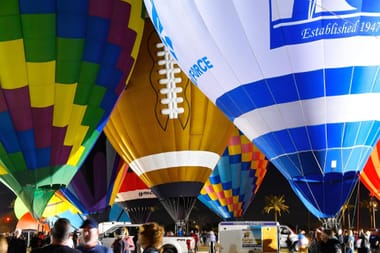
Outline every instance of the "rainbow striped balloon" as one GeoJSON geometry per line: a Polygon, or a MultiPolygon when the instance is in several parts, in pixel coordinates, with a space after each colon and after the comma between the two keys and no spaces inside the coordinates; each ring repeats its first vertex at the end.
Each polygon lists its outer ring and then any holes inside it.
{"type": "Polygon", "coordinates": [[[68,0],[62,1],[50,0],[30,1],[1,0],[0,5],[0,151],[1,180],[21,198],[35,217],[41,215],[47,202],[58,187],[69,183],[100,134],[114,105],[118,98],[133,67],[138,52],[145,20],[142,16],[142,2],[135,0],[68,0]]]}

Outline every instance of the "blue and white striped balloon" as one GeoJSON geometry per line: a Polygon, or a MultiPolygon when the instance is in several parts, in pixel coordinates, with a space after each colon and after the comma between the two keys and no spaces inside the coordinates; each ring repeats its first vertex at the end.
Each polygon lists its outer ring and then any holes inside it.
{"type": "Polygon", "coordinates": [[[161,39],[183,70],[191,79],[234,123],[243,133],[253,141],[289,181],[295,192],[314,215],[320,218],[335,217],[350,194],[358,179],[357,175],[362,169],[379,137],[380,101],[380,77],[379,73],[380,55],[380,1],[344,0],[241,0],[235,1],[225,0],[213,1],[191,0],[144,0],[147,10],[161,39]]]}

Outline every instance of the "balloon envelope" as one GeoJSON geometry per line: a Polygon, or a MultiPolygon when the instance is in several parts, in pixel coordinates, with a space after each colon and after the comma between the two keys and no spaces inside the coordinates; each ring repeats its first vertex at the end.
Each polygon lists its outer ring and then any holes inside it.
{"type": "Polygon", "coordinates": [[[43,232],[48,231],[46,232],[50,231],[50,229],[48,223],[43,221],[37,220],[34,218],[30,212],[27,212],[21,217],[17,223],[16,228],[18,229],[25,230],[30,229],[43,232]]]}
{"type": "MultiPolygon", "coordinates": [[[[55,192],[55,193],[49,201],[44,210],[41,216],[43,218],[49,218],[54,216],[59,215],[64,212],[69,211],[73,213],[80,213],[80,210],[70,202],[58,191],[55,192]]],[[[29,213],[29,211],[25,205],[20,198],[16,198],[15,200],[14,207],[14,211],[15,215],[19,220],[25,213],[29,213]]]]}
{"type": "Polygon", "coordinates": [[[0,2],[0,107],[0,154],[1,180],[20,197],[35,217],[41,215],[47,202],[58,188],[69,183],[100,134],[118,97],[125,86],[125,82],[133,67],[138,50],[144,24],[141,1],[102,1],[70,0],[66,1],[46,0],[36,2],[5,0],[0,2]]]}
{"type": "Polygon", "coordinates": [[[131,168],[128,168],[127,174],[125,176],[115,200],[118,205],[125,209],[133,223],[140,224],[148,222],[151,214],[159,205],[158,200],[156,196],[152,191],[137,175],[131,168]]]}
{"type": "Polygon", "coordinates": [[[103,133],[98,140],[85,161],[68,186],[60,189],[60,192],[85,214],[90,214],[104,211],[105,210],[112,205],[118,192],[127,170],[125,163],[116,152],[106,138],[103,133]]]}
{"type": "Polygon", "coordinates": [[[205,183],[198,197],[199,200],[223,219],[234,219],[242,217],[251,203],[263,180],[265,175],[268,162],[265,157],[252,142],[237,129],[235,129],[221,158],[209,178],[205,183]]]}
{"type": "Polygon", "coordinates": [[[357,175],[362,169],[379,137],[380,76],[378,72],[380,61],[380,42],[378,38],[380,30],[375,28],[380,18],[380,2],[366,1],[307,1],[301,0],[283,1],[279,0],[263,1],[256,0],[212,2],[208,1],[145,0],[146,8],[162,41],[184,71],[198,86],[268,158],[289,181],[295,192],[314,215],[320,218],[335,217],[357,183],[357,175]]]}
{"type": "Polygon", "coordinates": [[[371,154],[363,170],[360,174],[360,180],[370,193],[371,196],[375,196],[378,199],[380,199],[380,153],[379,155],[380,149],[380,143],[378,142],[371,154]]]}
{"type": "Polygon", "coordinates": [[[181,71],[160,42],[151,24],[147,22],[144,29],[144,33],[136,66],[128,85],[114,109],[105,128],[107,137],[117,151],[135,172],[156,195],[174,220],[186,220],[204,183],[207,179],[227,144],[233,125],[216,106],[211,103],[189,80],[181,71]]]}
{"type": "MultiPolygon", "coordinates": [[[[111,206],[111,209],[109,213],[109,221],[124,222],[131,222],[131,218],[130,218],[128,214],[120,204],[116,202],[111,206]]],[[[135,222],[132,221],[134,224],[135,222]]]]}

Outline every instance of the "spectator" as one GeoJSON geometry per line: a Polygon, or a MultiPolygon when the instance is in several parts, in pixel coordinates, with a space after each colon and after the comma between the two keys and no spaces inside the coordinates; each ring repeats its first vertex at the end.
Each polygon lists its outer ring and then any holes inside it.
{"type": "Polygon", "coordinates": [[[0,234],[0,253],[7,253],[8,249],[8,242],[6,236],[2,234],[0,234]]]}
{"type": "Polygon", "coordinates": [[[208,233],[208,238],[207,238],[209,246],[209,252],[211,253],[215,253],[216,236],[214,232],[211,229],[208,233]]]}
{"type": "Polygon", "coordinates": [[[139,243],[143,249],[143,253],[159,253],[163,242],[164,228],[158,224],[154,222],[150,222],[152,223],[146,223],[139,227],[139,237],[138,239],[139,243]]]}
{"type": "Polygon", "coordinates": [[[71,248],[67,245],[68,243],[70,232],[71,225],[69,220],[65,218],[59,218],[55,223],[53,228],[52,231],[52,243],[46,246],[32,249],[31,253],[65,253],[81,253],[78,250],[71,248]]]}
{"type": "Polygon", "coordinates": [[[194,239],[195,243],[195,247],[194,249],[196,253],[198,250],[198,242],[199,240],[198,231],[195,231],[194,233],[193,229],[190,234],[194,239]]]}
{"type": "Polygon", "coordinates": [[[298,250],[302,252],[306,252],[309,245],[309,241],[305,234],[305,231],[301,229],[300,231],[299,229],[298,238],[298,250]]]}
{"type": "Polygon", "coordinates": [[[82,237],[81,244],[76,248],[78,249],[83,253],[112,253],[112,249],[104,246],[100,245],[98,238],[99,234],[98,229],[98,224],[94,219],[90,218],[86,220],[83,223],[81,227],[82,231],[82,237]]]}
{"type": "Polygon", "coordinates": [[[354,253],[354,248],[355,240],[352,229],[348,230],[348,235],[345,247],[346,249],[346,253],[354,253]]]}
{"type": "Polygon", "coordinates": [[[111,247],[115,253],[121,252],[126,253],[134,252],[135,250],[135,245],[132,237],[130,235],[129,237],[129,232],[127,228],[125,227],[123,227],[115,232],[115,239],[111,247]],[[118,245],[122,246],[120,250],[118,245]],[[114,250],[117,248],[119,250],[114,250]]]}
{"type": "Polygon", "coordinates": [[[25,239],[21,237],[22,233],[22,230],[20,229],[16,229],[14,232],[13,237],[10,238],[8,249],[8,253],[24,253],[26,252],[27,244],[25,239]]]}

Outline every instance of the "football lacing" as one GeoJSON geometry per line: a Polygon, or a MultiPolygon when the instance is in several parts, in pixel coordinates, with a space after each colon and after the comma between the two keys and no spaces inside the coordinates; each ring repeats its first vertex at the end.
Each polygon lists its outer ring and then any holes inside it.
{"type": "Polygon", "coordinates": [[[162,43],[156,43],[156,48],[160,50],[157,52],[157,56],[163,59],[158,60],[158,65],[164,67],[158,71],[159,75],[165,76],[159,80],[159,84],[165,85],[160,89],[160,93],[166,95],[166,97],[160,100],[161,104],[165,105],[168,107],[161,110],[161,114],[168,115],[170,119],[178,118],[178,115],[184,113],[184,108],[178,105],[184,101],[183,97],[178,95],[183,91],[183,87],[177,87],[177,83],[181,83],[182,79],[183,78],[174,76],[182,71],[178,66],[173,58],[170,54],[166,49],[162,43]]]}

